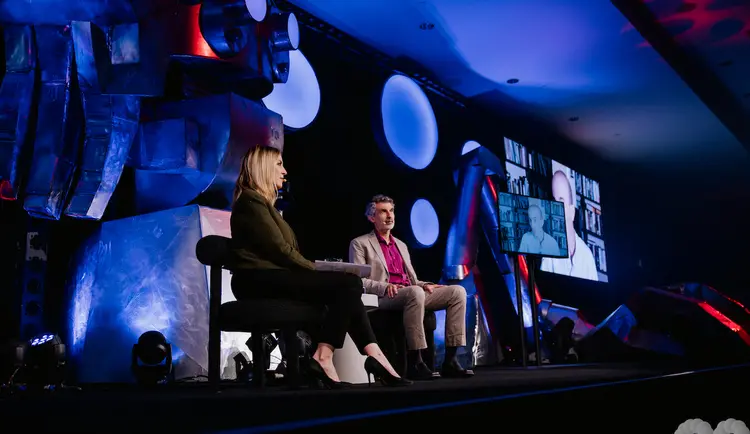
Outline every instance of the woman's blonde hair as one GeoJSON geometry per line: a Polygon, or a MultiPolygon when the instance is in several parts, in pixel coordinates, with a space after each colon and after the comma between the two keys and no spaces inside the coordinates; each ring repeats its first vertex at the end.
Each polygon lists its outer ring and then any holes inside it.
{"type": "Polygon", "coordinates": [[[278,149],[266,146],[255,146],[249,150],[243,157],[238,178],[235,185],[233,202],[236,202],[244,189],[252,189],[269,201],[269,203],[274,204],[277,197],[277,192],[275,180],[276,174],[274,167],[281,156],[281,152],[278,149]]]}

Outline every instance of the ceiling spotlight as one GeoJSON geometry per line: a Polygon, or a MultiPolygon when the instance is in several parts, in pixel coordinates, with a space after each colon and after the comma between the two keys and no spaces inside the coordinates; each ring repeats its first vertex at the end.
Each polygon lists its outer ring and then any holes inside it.
{"type": "Polygon", "coordinates": [[[250,15],[255,21],[259,22],[263,20],[266,16],[267,12],[267,0],[244,0],[247,9],[250,15]]]}
{"type": "Polygon", "coordinates": [[[166,382],[169,375],[172,371],[172,349],[170,345],[163,334],[157,331],[148,331],[140,336],[137,343],[133,345],[132,354],[131,368],[138,383],[145,385],[154,385],[166,382]]]}
{"type": "Polygon", "coordinates": [[[520,80],[516,78],[512,78],[505,81],[509,84],[515,84],[519,82],[520,80]]]}
{"type": "Polygon", "coordinates": [[[571,122],[577,122],[579,119],[579,117],[575,116],[574,117],[570,117],[568,120],[571,122]]]}

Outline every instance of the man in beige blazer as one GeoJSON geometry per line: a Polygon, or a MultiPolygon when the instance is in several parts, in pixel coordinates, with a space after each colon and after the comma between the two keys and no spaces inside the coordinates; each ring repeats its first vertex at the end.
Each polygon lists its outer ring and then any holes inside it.
{"type": "Polygon", "coordinates": [[[441,377],[467,377],[473,375],[472,371],[463,369],[456,358],[458,348],[466,345],[465,326],[466,299],[466,290],[460,285],[440,285],[419,280],[413,268],[407,246],[401,241],[390,235],[395,223],[394,204],[392,199],[383,195],[376,195],[367,205],[366,216],[374,226],[374,231],[356,238],[350,242],[349,261],[353,263],[371,265],[372,269],[369,278],[362,278],[367,293],[379,295],[379,309],[403,310],[403,314],[408,350],[408,368],[407,377],[414,380],[425,380],[434,378],[432,369],[423,362],[421,351],[427,347],[424,328],[424,309],[435,310],[446,309],[445,334],[445,342],[446,348],[445,359],[440,371],[441,377]]]}

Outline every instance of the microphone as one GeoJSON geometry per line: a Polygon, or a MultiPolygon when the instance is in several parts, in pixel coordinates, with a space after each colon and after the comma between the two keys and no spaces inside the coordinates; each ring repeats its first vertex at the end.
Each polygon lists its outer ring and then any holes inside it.
{"type": "Polygon", "coordinates": [[[283,211],[288,208],[293,200],[291,193],[291,187],[289,179],[284,177],[284,181],[282,185],[282,188],[278,190],[277,195],[276,207],[279,211],[283,211]]]}

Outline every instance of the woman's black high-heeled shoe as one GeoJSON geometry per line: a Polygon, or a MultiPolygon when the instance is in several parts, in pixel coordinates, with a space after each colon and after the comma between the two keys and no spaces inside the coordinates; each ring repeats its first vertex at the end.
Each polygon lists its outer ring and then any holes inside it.
{"type": "Polygon", "coordinates": [[[374,358],[369,355],[365,361],[364,367],[368,378],[368,386],[372,385],[370,377],[372,375],[376,382],[379,380],[384,386],[392,387],[407,386],[412,384],[411,381],[403,378],[394,376],[379,362],[374,358]]]}
{"type": "Polygon", "coordinates": [[[324,388],[331,389],[341,389],[346,387],[350,385],[350,383],[343,382],[337,381],[332,380],[325,372],[321,365],[314,359],[310,358],[308,364],[308,373],[313,380],[322,384],[324,388]]]}

